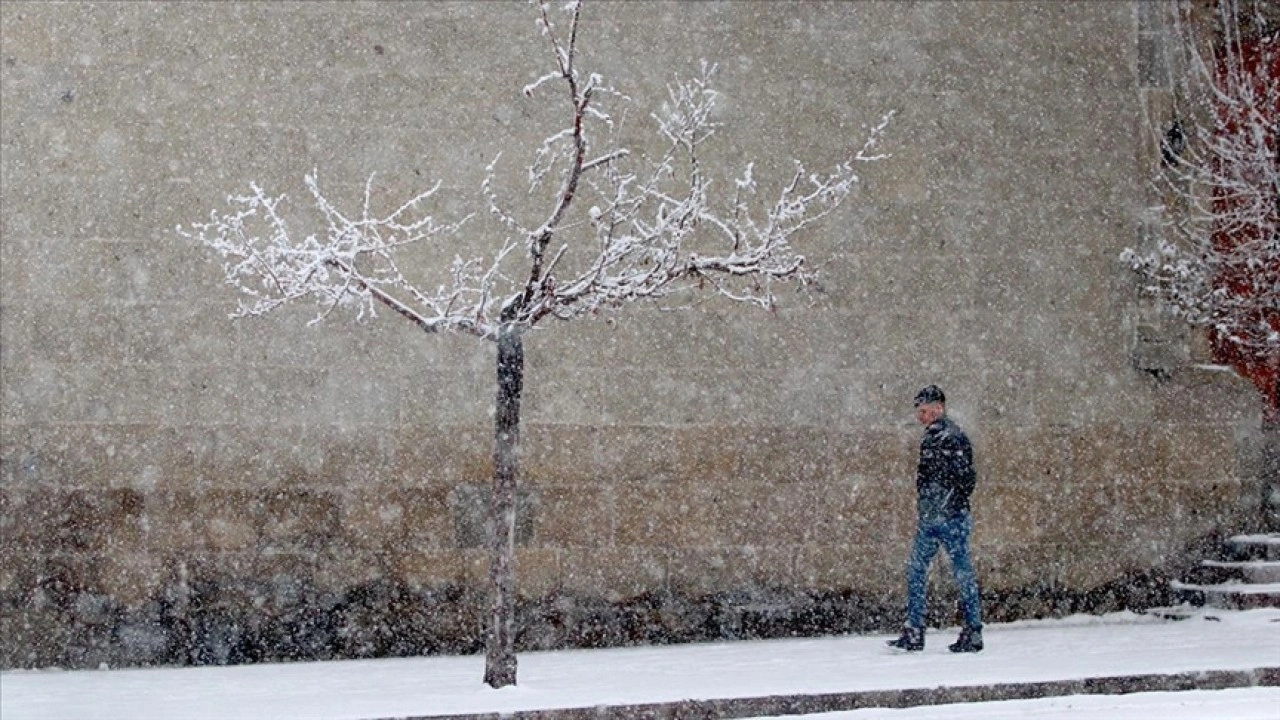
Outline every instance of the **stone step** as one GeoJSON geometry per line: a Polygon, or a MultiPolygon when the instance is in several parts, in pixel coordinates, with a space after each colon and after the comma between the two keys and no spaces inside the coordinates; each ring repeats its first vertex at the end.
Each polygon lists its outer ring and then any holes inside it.
{"type": "Polygon", "coordinates": [[[1172,581],[1171,585],[1174,589],[1206,592],[1240,594],[1280,595],[1280,583],[1258,583],[1232,582],[1208,585],[1185,583],[1178,581],[1172,581]]]}
{"type": "Polygon", "coordinates": [[[1251,583],[1280,583],[1280,561],[1268,560],[1226,561],[1209,559],[1202,561],[1201,566],[1205,567],[1239,571],[1245,580],[1251,583]]]}
{"type": "Polygon", "coordinates": [[[1205,600],[1205,604],[1214,607],[1226,609],[1248,609],[1264,607],[1280,607],[1280,583],[1253,583],[1236,581],[1214,584],[1204,584],[1186,583],[1174,580],[1169,585],[1176,591],[1203,593],[1205,600]]]}
{"type": "Polygon", "coordinates": [[[1227,539],[1227,543],[1235,547],[1237,551],[1252,554],[1266,560],[1280,560],[1280,533],[1261,533],[1259,534],[1245,534],[1233,536],[1227,539]]]}

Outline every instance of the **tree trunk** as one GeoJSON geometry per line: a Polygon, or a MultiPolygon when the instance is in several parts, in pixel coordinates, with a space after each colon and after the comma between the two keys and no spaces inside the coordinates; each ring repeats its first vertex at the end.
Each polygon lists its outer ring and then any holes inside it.
{"type": "Polygon", "coordinates": [[[1261,481],[1260,514],[1261,526],[1259,530],[1269,532],[1280,532],[1280,420],[1268,415],[1262,426],[1262,442],[1261,465],[1259,472],[1261,481]]]}
{"type": "Polygon", "coordinates": [[[490,576],[491,608],[486,644],[486,665],[484,682],[495,689],[516,684],[517,661],[514,650],[514,555],[520,407],[524,365],[522,339],[519,330],[505,326],[498,340],[497,369],[498,388],[495,409],[494,477],[490,502],[489,535],[491,546],[490,576]]]}

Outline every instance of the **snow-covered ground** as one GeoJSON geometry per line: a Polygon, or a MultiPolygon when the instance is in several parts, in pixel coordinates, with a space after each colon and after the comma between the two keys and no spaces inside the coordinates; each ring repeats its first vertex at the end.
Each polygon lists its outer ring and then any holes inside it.
{"type": "MultiPolygon", "coordinates": [[[[224,667],[83,671],[20,671],[0,673],[0,716],[3,720],[102,719],[140,720],[199,719],[346,720],[669,702],[690,699],[733,698],[1078,679],[1094,677],[1280,666],[1280,608],[1241,612],[1205,612],[1177,622],[1128,613],[987,626],[987,651],[976,655],[954,655],[945,650],[952,633],[931,633],[925,653],[897,654],[884,646],[885,637],[861,636],[521,654],[518,686],[495,691],[481,684],[482,657],[439,657],[224,667]]],[[[1248,690],[1051,699],[911,710],[866,710],[823,716],[823,720],[1002,717],[1087,720],[1105,717],[1211,717],[1225,720],[1280,719],[1280,689],[1258,688],[1248,690]]]]}
{"type": "Polygon", "coordinates": [[[1280,688],[1262,688],[1175,692],[1139,693],[1125,695],[1073,696],[992,703],[988,702],[898,709],[872,709],[801,716],[789,716],[789,720],[1277,720],[1280,716],[1280,688]]]}

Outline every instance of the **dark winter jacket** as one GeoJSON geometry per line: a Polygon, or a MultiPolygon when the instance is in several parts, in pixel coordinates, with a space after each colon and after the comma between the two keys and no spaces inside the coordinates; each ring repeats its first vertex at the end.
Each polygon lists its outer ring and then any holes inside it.
{"type": "Polygon", "coordinates": [[[971,444],[964,432],[948,417],[944,416],[926,427],[922,440],[917,475],[918,510],[921,519],[941,520],[953,517],[969,510],[970,498],[976,483],[971,444]]]}

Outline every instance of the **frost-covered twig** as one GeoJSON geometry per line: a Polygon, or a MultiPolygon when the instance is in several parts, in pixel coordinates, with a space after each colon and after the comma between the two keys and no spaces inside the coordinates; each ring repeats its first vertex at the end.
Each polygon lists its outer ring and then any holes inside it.
{"type": "Polygon", "coordinates": [[[360,318],[387,307],[427,331],[458,331],[494,340],[503,328],[530,328],[546,317],[567,319],[642,300],[658,300],[703,287],[732,300],[773,308],[777,283],[809,285],[816,271],[792,243],[842,204],[858,181],[854,164],[886,158],[875,149],[893,113],[871,129],[863,145],[827,172],[814,173],[797,164],[794,173],[766,200],[751,163],[723,193],[714,179],[707,176],[701,158],[722,124],[714,118],[719,94],[713,88],[716,66],[703,60],[694,76],[670,84],[666,101],[650,114],[663,145],[657,157],[619,144],[613,104],[632,102],[598,74],[580,72],[577,39],[580,3],[566,3],[567,29],[553,23],[550,2],[537,0],[537,18],[551,51],[553,67],[522,89],[528,98],[559,87],[565,102],[565,120],[537,147],[528,169],[530,194],[555,181],[541,219],[525,223],[499,196],[495,186],[501,155],[486,167],[480,191],[491,214],[509,234],[491,258],[457,258],[444,274],[448,279],[431,291],[405,278],[396,255],[404,245],[454,237],[472,216],[442,224],[421,208],[437,194],[439,183],[382,217],[373,212],[371,177],[358,212],[348,216],[322,193],[313,175],[306,178],[323,230],[299,237],[276,210],[285,197],[272,197],[253,184],[249,195],[231,198],[234,209],[183,231],[223,257],[226,280],[244,293],[238,316],[258,316],[291,301],[309,298],[322,306],[316,321],[343,307],[354,306],[360,318]],[[516,249],[524,249],[525,271],[515,267],[516,249]]]}
{"type": "MultiPolygon", "coordinates": [[[[418,209],[438,191],[439,184],[407,201],[385,217],[374,215],[371,202],[372,176],[367,185],[360,217],[348,217],[324,195],[314,173],[304,178],[324,227],[320,234],[297,235],[279,212],[285,196],[271,197],[254,182],[249,195],[229,197],[232,212],[211,212],[209,220],[177,231],[200,242],[222,258],[226,282],[237,287],[243,295],[236,317],[259,316],[291,301],[310,298],[322,307],[314,322],[318,322],[339,307],[355,306],[358,317],[372,316],[381,304],[427,331],[457,331],[488,337],[493,334],[495,325],[486,297],[493,280],[493,270],[481,271],[483,260],[456,260],[450,283],[427,293],[408,281],[396,264],[395,255],[403,246],[455,235],[471,217],[444,224],[418,209]]],[[[498,251],[493,268],[509,250],[498,251]]]]}
{"type": "Polygon", "coordinates": [[[1225,0],[1217,5],[1220,36],[1208,57],[1197,50],[1197,37],[1183,21],[1185,6],[1169,6],[1184,53],[1177,91],[1183,103],[1177,130],[1185,123],[1194,123],[1185,142],[1167,142],[1162,147],[1166,156],[1157,183],[1170,202],[1159,209],[1164,231],[1153,249],[1127,249],[1121,257],[1143,280],[1143,288],[1167,310],[1194,325],[1211,328],[1218,338],[1253,356],[1280,356],[1280,129],[1280,73],[1275,72],[1280,52],[1279,28],[1259,25],[1257,42],[1244,42],[1240,31],[1247,14],[1238,0],[1225,0]]]}
{"type": "Polygon", "coordinates": [[[886,115],[853,157],[826,174],[809,173],[801,165],[758,222],[748,201],[759,189],[749,164],[735,185],[736,192],[723,211],[712,197],[711,185],[695,162],[698,150],[713,133],[712,113],[716,96],[709,83],[713,67],[704,64],[701,76],[670,89],[670,100],[655,117],[660,134],[669,141],[669,151],[654,164],[645,178],[614,168],[607,174],[608,190],[598,190],[606,204],[593,206],[589,214],[599,250],[594,262],[583,272],[541,298],[544,304],[532,309],[535,318],[548,314],[565,320],[636,300],[655,300],[693,289],[708,288],[729,299],[771,308],[776,300],[772,290],[776,282],[812,283],[815,277],[804,256],[795,251],[790,241],[840,206],[858,180],[852,162],[882,159],[872,151],[893,114],[886,115]],[[677,179],[676,166],[683,155],[688,173],[677,179]]]}

